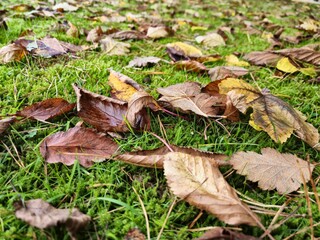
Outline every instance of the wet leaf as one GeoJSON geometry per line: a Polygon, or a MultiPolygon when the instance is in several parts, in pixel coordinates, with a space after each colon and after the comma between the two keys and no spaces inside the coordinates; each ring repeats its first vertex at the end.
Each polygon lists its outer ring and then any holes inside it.
{"type": "Polygon", "coordinates": [[[258,182],[260,188],[264,190],[269,190],[276,189],[281,194],[289,193],[297,190],[303,182],[308,182],[311,177],[309,170],[310,169],[311,173],[315,166],[305,161],[291,154],[282,154],[271,148],[265,148],[261,150],[261,155],[254,152],[238,152],[233,155],[230,162],[237,171],[237,174],[246,175],[248,179],[254,182],[258,182]]]}
{"type": "Polygon", "coordinates": [[[79,127],[77,126],[72,128],[65,132],[58,132],[47,137],[43,141],[40,146],[40,151],[46,162],[51,163],[55,163],[59,162],[69,166],[74,164],[74,161],[78,160],[80,164],[84,167],[88,167],[92,166],[94,162],[100,162],[106,159],[111,157],[116,151],[118,147],[117,144],[103,134],[102,133],[98,133],[92,129],[79,127]]]}
{"type": "Polygon", "coordinates": [[[12,123],[14,123],[14,122],[16,119],[16,117],[12,116],[14,117],[9,117],[2,119],[0,119],[0,134],[4,133],[5,132],[7,128],[9,128],[12,123]]]}
{"type": "MultiPolygon", "coordinates": [[[[115,159],[128,163],[139,166],[153,168],[163,168],[163,163],[165,159],[166,154],[170,153],[172,151],[166,146],[164,146],[159,148],[151,150],[144,150],[124,153],[119,155],[115,156],[115,159]]],[[[208,152],[206,152],[191,148],[174,146],[175,145],[170,145],[170,148],[175,152],[180,152],[192,155],[192,156],[207,157],[213,165],[228,165],[227,159],[229,157],[223,154],[219,154],[208,152]]]]}
{"type": "Polygon", "coordinates": [[[1,63],[5,64],[14,61],[20,61],[27,53],[26,48],[24,47],[19,44],[14,43],[3,47],[0,50],[0,63],[1,63]]]}
{"type": "Polygon", "coordinates": [[[75,104],[71,104],[65,100],[61,98],[52,98],[39,102],[35,103],[27,107],[22,110],[17,112],[16,115],[19,116],[27,118],[32,119],[43,121],[45,121],[49,119],[66,113],[70,111],[74,108],[75,104]]]}
{"type": "Polygon", "coordinates": [[[225,180],[218,167],[214,167],[208,158],[202,157],[196,157],[183,153],[168,153],[164,162],[164,169],[167,182],[172,192],[177,196],[191,204],[214,215],[220,220],[228,224],[235,225],[246,224],[254,226],[257,226],[258,217],[250,210],[248,206],[241,202],[235,191],[225,180]]]}
{"type": "Polygon", "coordinates": [[[116,71],[110,70],[110,74],[108,79],[108,83],[112,89],[111,93],[113,97],[123,101],[128,102],[135,92],[139,91],[143,91],[142,87],[132,79],[129,77],[116,71]]]}
{"type": "Polygon", "coordinates": [[[216,33],[210,33],[204,36],[197,36],[195,40],[199,43],[200,43],[205,46],[209,47],[224,46],[226,45],[224,40],[221,35],[220,35],[216,33]]]}
{"type": "Polygon", "coordinates": [[[152,57],[152,56],[150,57],[136,57],[132,60],[129,62],[128,67],[139,67],[137,68],[153,66],[163,60],[162,59],[157,57],[152,57]]]}
{"type": "Polygon", "coordinates": [[[232,77],[239,77],[245,75],[249,72],[247,69],[241,67],[233,66],[218,66],[209,70],[209,74],[212,81],[214,81],[232,77]]]}
{"type": "Polygon", "coordinates": [[[125,43],[114,40],[108,36],[100,41],[102,50],[107,54],[110,55],[125,55],[130,52],[130,47],[132,46],[128,43],[125,43]]]}
{"type": "Polygon", "coordinates": [[[100,131],[105,132],[111,131],[120,132],[125,132],[129,130],[124,120],[128,108],[126,103],[121,101],[96,94],[86,90],[80,88],[75,85],[72,85],[75,91],[77,96],[77,104],[78,116],[86,122],[93,126],[100,131]]]}
{"type": "Polygon", "coordinates": [[[221,227],[214,227],[214,229],[209,230],[204,233],[203,235],[198,238],[194,239],[195,240],[258,240],[261,238],[256,238],[252,236],[246,235],[240,232],[232,231],[230,229],[221,227]]]}
{"type": "Polygon", "coordinates": [[[177,108],[183,112],[192,112],[198,115],[206,117],[214,117],[218,114],[219,108],[215,108],[215,106],[219,106],[221,101],[220,101],[219,97],[211,96],[206,93],[201,93],[201,87],[199,83],[193,82],[188,82],[174,85],[164,88],[158,88],[157,91],[162,95],[159,101],[165,102],[170,104],[173,108],[177,108]]]}
{"type": "Polygon", "coordinates": [[[286,141],[290,136],[294,132],[304,141],[313,147],[319,150],[320,149],[319,140],[319,134],[316,128],[309,123],[305,122],[306,118],[302,113],[292,108],[289,104],[274,96],[269,91],[265,89],[261,92],[253,87],[249,84],[241,80],[229,78],[230,79],[223,80],[219,85],[221,95],[222,94],[227,94],[230,98],[234,106],[242,112],[245,113],[249,107],[253,109],[252,118],[253,122],[263,130],[267,132],[274,141],[282,143],[286,141]]]}
{"type": "Polygon", "coordinates": [[[33,199],[35,200],[30,200],[23,203],[19,202],[15,202],[15,213],[16,217],[26,222],[30,225],[42,229],[53,227],[60,226],[62,225],[66,227],[72,239],[77,239],[76,234],[79,230],[84,228],[89,222],[91,218],[89,216],[82,213],[76,208],[70,209],[58,209],[46,202],[41,199],[33,199]]]}

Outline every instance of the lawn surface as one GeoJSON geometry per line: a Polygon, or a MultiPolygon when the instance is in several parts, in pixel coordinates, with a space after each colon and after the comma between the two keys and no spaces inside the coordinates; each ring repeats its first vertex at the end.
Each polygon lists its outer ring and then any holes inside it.
{"type": "MultiPolygon", "coordinates": [[[[73,82],[93,92],[109,96],[110,88],[107,83],[110,68],[129,76],[140,84],[154,97],[158,97],[157,88],[187,81],[195,81],[204,85],[211,81],[208,75],[178,70],[168,63],[160,63],[150,68],[124,68],[136,56],[155,56],[171,61],[164,49],[167,43],[179,41],[190,43],[200,48],[207,54],[219,54],[223,57],[236,52],[240,58],[247,52],[267,50],[271,45],[261,34],[251,35],[244,31],[243,19],[256,22],[266,19],[285,28],[286,35],[295,34],[297,26],[307,19],[319,17],[320,5],[293,3],[289,1],[182,1],[170,6],[162,1],[153,1],[146,3],[131,1],[99,1],[83,1],[79,10],[54,17],[43,17],[27,18],[23,13],[9,9],[20,1],[0,1],[0,9],[8,10],[6,22],[9,29],[0,28],[0,48],[19,38],[21,33],[29,29],[34,32],[34,38],[40,39],[45,36],[50,35],[60,40],[79,45],[91,45],[87,40],[84,32],[98,26],[108,29],[114,27],[126,30],[138,27],[135,22],[127,20],[120,23],[99,21],[91,18],[105,14],[111,9],[118,11],[123,16],[129,13],[151,15],[157,13],[171,27],[177,23],[176,19],[191,20],[193,24],[184,21],[173,36],[157,40],[130,40],[131,52],[124,56],[110,56],[99,49],[89,50],[77,54],[77,58],[66,56],[54,58],[44,58],[28,56],[20,61],[0,65],[0,113],[2,117],[12,114],[33,103],[58,96],[72,102],[77,100],[72,87],[73,82]],[[222,26],[234,27],[234,31],[222,47],[206,48],[196,43],[195,36],[203,35],[222,26]],[[81,32],[77,39],[54,27],[58,23],[67,20],[74,24],[81,32]],[[204,28],[193,28],[198,25],[204,28]]],[[[0,139],[0,239],[70,239],[65,228],[41,230],[30,226],[15,217],[13,203],[21,199],[26,200],[41,198],[58,208],[78,208],[93,219],[90,224],[80,232],[79,239],[121,239],[132,229],[136,227],[146,234],[147,226],[139,198],[143,201],[149,220],[151,237],[155,239],[164,225],[164,230],[160,239],[193,239],[203,234],[202,228],[227,225],[206,213],[196,220],[200,210],[182,201],[178,201],[167,219],[169,209],[175,198],[168,187],[162,170],[143,168],[112,160],[96,163],[91,168],[83,168],[77,163],[72,166],[60,164],[46,164],[39,151],[40,142],[48,135],[71,128],[81,119],[71,113],[48,122],[28,121],[12,125],[0,139]],[[194,221],[192,229],[199,229],[191,232],[189,226],[194,221]]],[[[212,152],[230,155],[238,151],[253,151],[259,153],[262,148],[270,147],[282,152],[295,154],[303,159],[309,157],[312,162],[320,162],[319,153],[293,135],[285,144],[276,143],[264,132],[254,130],[248,123],[249,115],[243,115],[240,122],[221,121],[226,130],[212,119],[206,119],[190,114],[187,120],[166,114],[150,112],[152,122],[150,131],[163,138],[171,144],[191,147],[212,152]]],[[[230,185],[239,191],[239,196],[257,205],[253,210],[257,211],[263,225],[267,228],[279,208],[270,205],[281,206],[287,199],[291,201],[278,219],[280,226],[271,233],[274,238],[282,239],[303,230],[293,237],[298,240],[310,238],[310,217],[315,224],[320,222],[320,214],[309,184],[312,217],[308,216],[308,208],[302,185],[300,191],[287,195],[280,195],[275,191],[262,191],[257,185],[234,173],[230,175],[229,168],[220,168],[230,185]]],[[[302,112],[316,128],[320,128],[320,83],[308,83],[311,77],[298,73],[279,76],[275,68],[250,66],[250,74],[242,78],[256,87],[266,88],[302,112]]],[[[117,139],[121,152],[162,147],[162,142],[149,132],[122,134],[123,139],[117,139]]],[[[319,42],[319,35],[294,45],[284,41],[282,48],[298,47],[319,42]]],[[[258,227],[240,226],[244,233],[258,237],[264,232],[258,227]]],[[[223,58],[219,61],[206,63],[207,67],[221,66],[226,64],[223,58]]],[[[319,179],[320,169],[316,168],[313,174],[316,184],[319,179]]],[[[314,228],[314,237],[320,237],[320,226],[314,228]]],[[[35,7],[39,5],[36,1],[22,1],[35,7]]],[[[262,24],[256,24],[257,28],[264,31],[262,24]]]]}

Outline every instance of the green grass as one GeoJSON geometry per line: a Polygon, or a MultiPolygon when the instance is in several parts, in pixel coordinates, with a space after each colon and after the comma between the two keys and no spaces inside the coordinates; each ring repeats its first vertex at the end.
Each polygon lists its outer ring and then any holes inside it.
{"type": "MultiPolygon", "coordinates": [[[[39,145],[45,137],[58,131],[64,131],[74,126],[81,119],[69,114],[52,121],[55,125],[32,121],[28,121],[13,125],[0,139],[0,239],[70,239],[63,227],[40,231],[15,218],[13,203],[21,198],[25,200],[41,198],[60,208],[78,208],[93,218],[88,227],[79,234],[79,239],[122,239],[130,229],[137,227],[145,234],[147,229],[143,212],[134,188],[143,202],[148,215],[152,239],[156,238],[165,221],[170,206],[175,198],[168,188],[162,170],[146,169],[110,160],[85,169],[77,163],[70,167],[60,164],[46,164],[39,151],[39,145]],[[23,167],[19,167],[18,162],[23,162],[23,167]]],[[[133,69],[123,68],[136,56],[156,56],[169,60],[165,50],[165,43],[177,41],[188,41],[201,48],[194,40],[194,36],[203,34],[207,31],[198,31],[192,32],[189,26],[184,26],[173,37],[154,41],[130,41],[133,50],[126,56],[108,56],[98,51],[80,52],[78,60],[67,57],[48,59],[28,57],[19,62],[0,65],[0,115],[12,114],[30,104],[52,97],[61,97],[69,101],[75,101],[76,97],[71,85],[75,83],[91,91],[108,96],[110,89],[107,83],[109,68],[127,75],[135,80],[157,98],[156,88],[186,81],[195,81],[205,84],[211,81],[208,76],[177,70],[171,65],[163,63],[148,69],[133,69]],[[149,75],[151,71],[165,72],[161,75],[149,75]],[[151,78],[150,84],[143,81],[147,77],[151,78]]],[[[150,113],[152,120],[151,131],[164,138],[170,143],[230,155],[237,151],[253,151],[258,152],[265,147],[271,147],[283,152],[295,154],[302,158],[309,156],[313,162],[319,162],[320,154],[293,135],[285,144],[274,143],[266,133],[255,131],[248,123],[248,116],[243,116],[243,121],[235,123],[222,121],[231,135],[213,120],[188,115],[189,121],[159,113],[150,113]],[[161,132],[158,118],[165,127],[167,138],[161,132]],[[207,141],[203,131],[207,125],[207,141]]],[[[235,1],[203,1],[202,5],[183,2],[175,10],[165,7],[162,2],[159,8],[165,20],[170,20],[170,12],[175,11],[175,18],[191,19],[195,23],[207,26],[209,30],[214,30],[222,25],[233,26],[235,31],[232,39],[228,40],[226,46],[205,50],[206,53],[218,53],[224,56],[236,52],[243,54],[248,52],[267,49],[270,45],[259,36],[248,36],[242,29],[234,15],[236,10],[252,19],[263,11],[270,20],[285,27],[287,32],[293,31],[295,26],[312,14],[317,15],[320,9],[317,5],[293,5],[283,1],[272,1],[268,3],[257,1],[247,1],[242,5],[235,1]],[[200,18],[193,17],[184,13],[185,8],[199,11],[200,18]],[[281,17],[286,12],[295,14],[281,17]],[[283,9],[287,5],[289,10],[283,9]]],[[[275,69],[251,66],[251,75],[244,76],[245,80],[262,88],[269,88],[273,94],[278,95],[307,116],[309,122],[319,129],[320,123],[320,85],[307,83],[308,77],[301,74],[292,74],[283,79],[274,77],[275,69]]],[[[266,205],[281,205],[290,197],[292,201],[284,212],[289,214],[298,207],[296,214],[305,215],[301,217],[292,217],[271,234],[277,239],[282,239],[310,225],[305,196],[297,193],[285,196],[280,195],[273,191],[261,191],[257,185],[234,173],[226,179],[231,185],[244,195],[266,205]]],[[[0,29],[0,48],[18,38],[20,33],[27,29],[32,29],[38,39],[49,34],[61,40],[77,44],[87,44],[83,35],[78,39],[67,37],[65,33],[53,31],[52,26],[57,23],[57,19],[39,17],[29,20],[9,9],[8,30],[0,29]]],[[[174,207],[165,226],[161,239],[190,239],[200,236],[203,232],[189,232],[188,225],[198,216],[200,210],[180,200],[174,207]]],[[[123,134],[124,138],[118,141],[122,151],[129,151],[141,149],[155,149],[163,144],[148,132],[123,134]]],[[[80,28],[91,29],[96,26],[130,28],[133,23],[101,23],[88,20],[84,17],[94,15],[84,8],[74,13],[66,13],[62,20],[67,19],[80,28]]],[[[193,228],[200,228],[212,226],[226,226],[211,215],[204,213],[193,228]]],[[[256,227],[241,226],[244,233],[260,237],[264,232],[256,227]]],[[[139,13],[135,8],[138,4],[124,1],[122,14],[128,12],[139,13]]],[[[312,201],[313,223],[320,223],[320,216],[316,204],[312,201]]],[[[263,226],[268,227],[274,217],[259,213],[263,226]]],[[[11,0],[0,3],[0,9],[6,9],[20,1],[11,0]]],[[[91,9],[100,9],[106,7],[115,9],[120,8],[103,3],[98,3],[91,9]]],[[[296,239],[309,239],[310,229],[294,237],[296,239]]],[[[320,171],[318,167],[313,174],[313,179],[319,179],[320,171]]],[[[207,65],[211,67],[225,64],[223,60],[207,65]]],[[[302,42],[299,46],[318,41],[314,39],[302,42]]],[[[320,238],[320,228],[316,228],[314,235],[320,238]]],[[[153,4],[146,4],[148,11],[160,1],[153,4]]],[[[294,47],[291,43],[283,47],[294,47]]],[[[225,173],[229,168],[221,168],[225,173]]],[[[312,192],[311,185],[307,189],[312,192]]],[[[320,191],[319,183],[316,190],[320,191]]]]}

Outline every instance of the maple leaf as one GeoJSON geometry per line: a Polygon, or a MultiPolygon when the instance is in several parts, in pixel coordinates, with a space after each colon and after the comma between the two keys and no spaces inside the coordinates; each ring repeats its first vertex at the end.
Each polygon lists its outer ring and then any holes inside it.
{"type": "Polygon", "coordinates": [[[100,162],[106,159],[111,157],[116,151],[118,147],[117,144],[103,134],[96,132],[92,129],[77,126],[72,128],[65,132],[58,132],[45,138],[40,146],[40,151],[42,155],[48,163],[55,163],[60,162],[65,164],[69,166],[73,164],[75,160],[78,160],[81,165],[85,167],[89,167],[95,162],[100,162]]]}
{"type": "Polygon", "coordinates": [[[221,102],[219,97],[211,96],[206,93],[201,93],[201,87],[199,83],[193,82],[187,82],[183,83],[174,85],[164,88],[158,88],[157,91],[163,96],[158,100],[160,101],[169,103],[172,107],[177,108],[184,112],[192,111],[198,115],[206,117],[214,117],[218,114],[219,108],[215,108],[214,105],[218,106],[221,102]]]}
{"type": "Polygon", "coordinates": [[[204,157],[195,157],[188,154],[177,152],[179,153],[168,153],[164,162],[164,170],[168,185],[173,193],[177,196],[191,204],[214,215],[220,220],[232,225],[246,224],[254,226],[257,226],[258,217],[250,210],[248,206],[241,202],[235,191],[225,180],[218,167],[214,167],[210,160],[204,157]]]}
{"type": "Polygon", "coordinates": [[[49,119],[66,113],[70,111],[74,108],[75,104],[71,104],[65,100],[61,98],[50,98],[52,99],[47,99],[43,101],[35,103],[31,105],[26,107],[22,110],[17,112],[15,116],[19,116],[31,119],[35,119],[37,120],[44,121],[49,119]]]}
{"type": "Polygon", "coordinates": [[[32,199],[34,200],[25,201],[24,203],[20,202],[15,202],[15,213],[16,217],[28,223],[30,225],[42,229],[64,225],[67,229],[73,240],[77,239],[76,234],[79,230],[85,227],[89,222],[91,218],[89,216],[82,213],[76,208],[70,209],[58,209],[46,202],[41,199],[32,199]]]}
{"type": "Polygon", "coordinates": [[[269,190],[276,189],[281,194],[289,193],[297,190],[301,184],[310,180],[312,171],[315,166],[291,154],[282,154],[271,148],[265,148],[261,150],[261,155],[254,152],[236,152],[231,158],[230,162],[237,171],[238,174],[245,175],[253,182],[258,182],[260,188],[264,190],[269,190]]]}
{"type": "Polygon", "coordinates": [[[100,41],[102,49],[106,54],[111,55],[125,55],[130,52],[130,47],[132,46],[128,43],[126,43],[120,42],[115,40],[110,37],[106,37],[100,41]]]}
{"type": "Polygon", "coordinates": [[[250,106],[253,110],[252,119],[255,125],[267,132],[274,141],[282,143],[286,141],[290,136],[294,132],[304,141],[316,149],[320,150],[319,139],[319,134],[316,128],[309,123],[305,122],[306,118],[302,113],[294,109],[287,103],[271,94],[268,90],[264,90],[261,92],[249,84],[239,79],[227,78],[229,79],[223,80],[219,85],[221,95],[222,94],[227,94],[230,98],[234,106],[242,112],[245,113],[250,106]]]}
{"type": "Polygon", "coordinates": [[[78,116],[86,122],[90,124],[96,128],[100,131],[106,132],[111,131],[121,132],[125,132],[129,130],[127,126],[124,121],[124,117],[128,109],[127,103],[111,98],[106,97],[80,88],[75,85],[72,85],[75,91],[77,96],[77,104],[78,116]]]}

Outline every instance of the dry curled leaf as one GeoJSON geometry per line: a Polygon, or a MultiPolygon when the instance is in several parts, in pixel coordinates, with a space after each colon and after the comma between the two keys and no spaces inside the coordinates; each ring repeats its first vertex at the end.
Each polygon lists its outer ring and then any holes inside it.
{"type": "Polygon", "coordinates": [[[4,63],[4,64],[8,63],[12,61],[20,61],[27,53],[27,51],[25,47],[17,43],[14,43],[10,44],[1,48],[0,51],[0,63],[4,63]]]}
{"type": "Polygon", "coordinates": [[[195,206],[212,214],[222,221],[228,224],[235,225],[246,224],[254,226],[257,226],[258,217],[251,211],[249,207],[240,201],[235,191],[225,180],[218,167],[215,167],[209,159],[205,157],[194,156],[183,153],[176,152],[167,154],[164,163],[164,170],[168,185],[174,194],[182,199],[195,206]]]}
{"type": "Polygon", "coordinates": [[[232,77],[239,77],[245,75],[249,72],[248,69],[242,68],[243,67],[231,66],[216,66],[218,67],[211,68],[208,73],[209,73],[211,80],[214,81],[232,77]]]}
{"type": "Polygon", "coordinates": [[[70,111],[74,108],[75,104],[71,104],[65,100],[61,98],[50,98],[52,99],[47,99],[43,101],[35,103],[27,107],[26,107],[22,110],[17,112],[16,115],[19,116],[27,118],[32,119],[43,121],[47,120],[66,113],[70,111]]]}
{"type": "Polygon", "coordinates": [[[209,230],[203,234],[203,235],[198,238],[194,239],[195,240],[258,240],[261,238],[256,238],[252,236],[246,235],[240,232],[232,231],[230,229],[221,227],[214,227],[213,229],[209,230]]]}
{"type": "Polygon", "coordinates": [[[79,230],[85,227],[89,222],[91,218],[89,216],[82,213],[76,208],[70,209],[58,209],[46,202],[41,199],[33,199],[35,200],[30,200],[23,203],[21,202],[15,202],[15,213],[16,217],[28,223],[30,225],[42,229],[64,225],[67,229],[73,240],[77,239],[76,234],[79,230]]]}
{"type": "Polygon", "coordinates": [[[101,39],[103,35],[103,32],[100,26],[97,27],[89,31],[86,38],[86,41],[91,42],[99,42],[101,39]]]}
{"type": "Polygon", "coordinates": [[[174,65],[177,69],[181,69],[186,71],[190,71],[198,73],[204,73],[208,71],[207,67],[203,64],[197,61],[193,60],[185,60],[183,61],[178,61],[174,63],[174,65]]]}
{"type": "Polygon", "coordinates": [[[78,160],[81,165],[85,167],[89,167],[95,162],[100,162],[106,159],[111,157],[116,151],[118,147],[117,144],[103,134],[102,133],[98,133],[92,129],[77,126],[72,128],[65,132],[58,132],[45,138],[40,146],[40,151],[42,155],[48,163],[55,163],[60,162],[69,166],[70,165],[74,164],[74,161],[78,160]]]}
{"type": "Polygon", "coordinates": [[[6,131],[7,127],[8,129],[9,127],[16,119],[16,118],[14,115],[13,117],[3,118],[5,119],[0,119],[0,134],[1,134],[6,131]]]}
{"type": "Polygon", "coordinates": [[[113,33],[109,35],[108,36],[114,39],[128,40],[131,39],[143,39],[148,38],[144,34],[138,31],[134,30],[130,30],[126,31],[121,31],[114,33],[113,33]]]}
{"type": "Polygon", "coordinates": [[[127,103],[100,95],[91,92],[73,85],[75,91],[77,96],[77,106],[78,116],[86,122],[90,124],[96,128],[100,131],[105,132],[111,131],[120,132],[125,132],[129,130],[124,120],[124,116],[125,116],[128,108],[127,103]]]}
{"type": "Polygon", "coordinates": [[[306,118],[302,113],[296,110],[287,103],[273,95],[266,88],[261,92],[246,82],[238,79],[229,78],[224,80],[219,84],[220,92],[222,94],[227,94],[230,98],[234,106],[243,113],[245,113],[249,107],[253,109],[252,118],[254,124],[250,125],[255,125],[267,132],[274,141],[282,143],[286,141],[290,136],[294,132],[304,141],[314,148],[320,151],[319,134],[316,128],[309,123],[305,122],[306,118]]]}
{"type": "Polygon", "coordinates": [[[312,170],[314,169],[314,165],[310,164],[306,161],[299,158],[291,154],[282,154],[271,148],[265,148],[261,150],[261,155],[254,152],[238,152],[233,155],[230,162],[237,171],[238,174],[245,175],[253,182],[258,182],[259,187],[264,190],[269,190],[276,189],[281,194],[289,193],[297,190],[301,184],[310,180],[312,170]]]}
{"type": "Polygon", "coordinates": [[[166,49],[170,57],[173,61],[188,60],[192,59],[190,58],[196,58],[201,57],[203,56],[202,51],[193,46],[182,42],[176,42],[174,43],[170,43],[166,45],[166,49]]]}
{"type": "Polygon", "coordinates": [[[115,40],[110,37],[106,37],[100,41],[102,50],[107,54],[110,55],[125,55],[130,52],[130,47],[132,46],[128,43],[126,43],[120,42],[115,40]]]}
{"type": "Polygon", "coordinates": [[[162,59],[157,57],[149,56],[151,57],[136,57],[132,60],[129,62],[128,67],[139,67],[137,68],[152,66],[162,61],[162,59]]]}
{"type": "Polygon", "coordinates": [[[221,105],[221,101],[219,97],[215,96],[211,96],[206,93],[201,93],[201,84],[194,82],[188,82],[174,85],[164,88],[158,88],[157,91],[162,95],[159,101],[165,102],[170,104],[173,108],[177,108],[183,112],[192,112],[198,115],[206,117],[214,117],[218,114],[219,110],[219,106],[221,105]]]}
{"type": "Polygon", "coordinates": [[[206,157],[210,160],[212,164],[217,165],[228,165],[227,159],[229,157],[223,154],[219,154],[208,152],[206,152],[191,148],[181,147],[170,145],[171,150],[166,146],[151,150],[144,150],[124,153],[116,156],[115,159],[119,160],[135,165],[144,167],[155,168],[163,168],[163,163],[165,159],[166,154],[170,153],[171,151],[176,152],[180,152],[192,155],[193,156],[206,157]]]}

